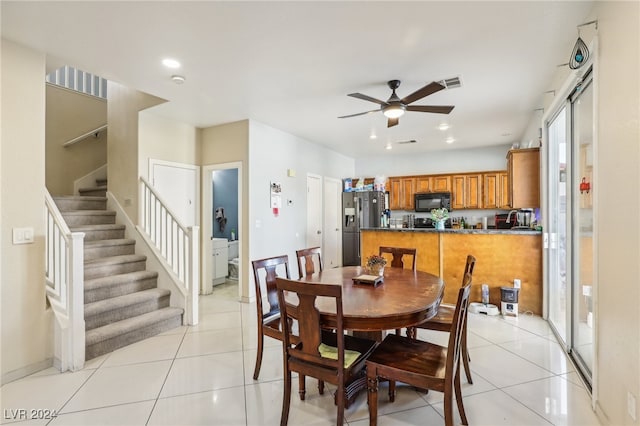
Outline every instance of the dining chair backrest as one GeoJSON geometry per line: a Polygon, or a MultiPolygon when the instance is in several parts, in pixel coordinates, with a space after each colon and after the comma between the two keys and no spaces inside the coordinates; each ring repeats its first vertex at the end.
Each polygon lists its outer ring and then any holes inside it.
{"type": "Polygon", "coordinates": [[[449,337],[446,370],[452,378],[458,366],[460,360],[461,348],[470,296],[470,292],[472,281],[472,276],[468,272],[464,277],[462,285],[458,292],[458,297],[451,326],[449,337]]]}
{"type": "Polygon", "coordinates": [[[279,268],[281,275],[284,271],[284,278],[290,278],[290,273],[288,259],[288,255],[283,255],[252,261],[256,294],[256,302],[258,313],[258,318],[261,319],[267,316],[278,314],[280,311],[277,294],[276,281],[279,268]],[[269,311],[264,315],[262,304],[263,295],[262,294],[262,275],[264,278],[264,285],[269,306],[269,311]],[[260,273],[264,270],[264,274],[260,273]]]}
{"type": "Polygon", "coordinates": [[[277,292],[281,308],[281,321],[286,321],[287,317],[295,318],[298,323],[298,332],[296,336],[301,344],[291,346],[291,339],[293,332],[290,328],[285,327],[284,338],[284,347],[290,360],[317,365],[321,368],[325,367],[335,369],[340,381],[343,375],[344,365],[344,337],[342,299],[342,287],[338,285],[309,283],[302,281],[289,280],[281,278],[276,278],[277,292]],[[322,339],[322,328],[320,313],[316,306],[317,297],[333,298],[335,302],[336,318],[335,336],[337,337],[337,361],[321,356],[319,349],[322,339]],[[297,296],[298,302],[297,306],[287,305],[284,301],[284,291],[297,296]]]}
{"type": "Polygon", "coordinates": [[[296,252],[297,261],[299,276],[301,278],[310,275],[316,272],[316,266],[314,262],[317,261],[318,271],[320,273],[323,269],[322,256],[320,247],[314,247],[298,250],[296,252]],[[302,267],[304,262],[304,268],[302,267]]]}
{"type": "Polygon", "coordinates": [[[412,270],[415,271],[416,270],[417,250],[416,248],[406,248],[396,247],[381,246],[379,249],[379,255],[383,256],[383,253],[388,253],[392,255],[392,258],[390,266],[393,267],[404,268],[403,256],[406,255],[412,256],[412,270]]]}
{"type": "Polygon", "coordinates": [[[464,269],[463,280],[463,284],[465,278],[464,276],[468,273],[472,275],[473,275],[473,271],[475,266],[476,260],[476,258],[472,255],[468,255],[466,260],[465,271],[464,269]]]}

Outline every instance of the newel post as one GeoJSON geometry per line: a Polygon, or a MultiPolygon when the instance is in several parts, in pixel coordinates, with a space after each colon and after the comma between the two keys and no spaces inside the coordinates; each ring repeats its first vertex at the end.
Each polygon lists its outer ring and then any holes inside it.
{"type": "Polygon", "coordinates": [[[84,238],[85,234],[81,232],[75,232],[71,234],[71,243],[69,249],[69,255],[68,300],[67,302],[70,328],[69,332],[68,351],[70,358],[68,366],[73,371],[79,370],[84,367],[85,357],[85,331],[84,308],[84,238]]]}
{"type": "Polygon", "coordinates": [[[186,320],[188,325],[194,325],[198,324],[198,300],[200,277],[200,267],[199,263],[200,253],[199,226],[192,226],[188,227],[190,244],[189,251],[189,257],[188,272],[189,280],[184,284],[187,284],[187,299],[186,320]]]}

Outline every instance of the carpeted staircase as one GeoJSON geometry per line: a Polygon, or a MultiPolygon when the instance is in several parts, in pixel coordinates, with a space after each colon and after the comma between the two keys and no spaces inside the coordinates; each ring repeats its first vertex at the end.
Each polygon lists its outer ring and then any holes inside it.
{"type": "Polygon", "coordinates": [[[181,325],[183,309],[169,306],[170,290],[156,288],[158,272],[146,271],[146,256],[135,254],[135,240],[125,238],[125,226],[116,224],[116,212],[106,210],[106,181],[97,181],[97,188],[80,189],[80,196],[53,197],[71,232],[85,232],[84,247],[85,264],[84,271],[84,290],[86,341],[86,360],[90,359],[181,325]]]}

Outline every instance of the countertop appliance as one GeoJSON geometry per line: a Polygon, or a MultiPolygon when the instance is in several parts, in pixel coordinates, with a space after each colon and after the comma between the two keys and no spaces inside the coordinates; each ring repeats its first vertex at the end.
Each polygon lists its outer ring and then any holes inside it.
{"type": "Polygon", "coordinates": [[[429,193],[416,193],[414,196],[414,204],[416,212],[431,212],[432,209],[441,208],[445,208],[449,211],[451,211],[451,192],[431,192],[429,193]]]}
{"type": "Polygon", "coordinates": [[[342,255],[343,259],[343,266],[357,266],[361,265],[360,240],[360,228],[372,228],[381,226],[381,218],[385,210],[385,193],[378,191],[366,191],[364,192],[344,192],[342,197],[343,221],[343,233],[342,237],[343,245],[342,255]]]}
{"type": "MultiPolygon", "coordinates": [[[[417,228],[431,228],[435,229],[435,222],[433,219],[429,218],[416,218],[414,221],[414,227],[417,228]]],[[[445,220],[445,228],[450,228],[452,227],[451,220],[450,218],[449,218],[445,220]]]]}

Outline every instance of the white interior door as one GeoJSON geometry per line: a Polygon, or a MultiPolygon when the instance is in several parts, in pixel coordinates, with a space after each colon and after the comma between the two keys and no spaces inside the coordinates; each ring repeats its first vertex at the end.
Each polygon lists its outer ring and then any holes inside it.
{"type": "Polygon", "coordinates": [[[324,178],[324,235],[323,242],[324,246],[323,253],[323,260],[327,268],[332,268],[341,266],[341,262],[342,256],[341,252],[342,246],[342,239],[340,214],[341,204],[341,194],[342,184],[340,180],[329,178],[324,178]]]}
{"type": "Polygon", "coordinates": [[[193,226],[199,224],[198,215],[199,171],[197,166],[186,164],[167,162],[156,160],[150,160],[150,181],[154,188],[156,189],[171,211],[184,226],[193,226]]]}
{"type": "Polygon", "coordinates": [[[307,174],[307,219],[306,242],[307,247],[322,247],[322,231],[323,227],[322,216],[323,212],[322,203],[322,180],[321,176],[311,174],[307,174]]]}

